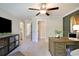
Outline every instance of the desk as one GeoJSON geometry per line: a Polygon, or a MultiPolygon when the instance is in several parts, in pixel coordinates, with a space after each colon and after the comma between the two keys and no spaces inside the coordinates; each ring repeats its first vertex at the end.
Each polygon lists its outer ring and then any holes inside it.
{"type": "Polygon", "coordinates": [[[66,56],[67,54],[66,49],[67,51],[67,46],[76,45],[74,46],[79,46],[79,41],[71,40],[70,40],[66,37],[57,38],[53,37],[49,37],[49,50],[52,56],[66,56]]]}

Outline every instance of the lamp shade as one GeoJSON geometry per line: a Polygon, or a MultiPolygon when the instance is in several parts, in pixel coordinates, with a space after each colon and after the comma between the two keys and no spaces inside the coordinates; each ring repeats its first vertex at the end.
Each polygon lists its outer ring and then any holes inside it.
{"type": "Polygon", "coordinates": [[[73,25],[73,30],[79,30],[79,25],[73,25]]]}

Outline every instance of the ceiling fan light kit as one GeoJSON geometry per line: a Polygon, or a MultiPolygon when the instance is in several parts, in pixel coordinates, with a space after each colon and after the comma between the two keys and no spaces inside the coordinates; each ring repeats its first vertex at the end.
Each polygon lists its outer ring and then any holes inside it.
{"type": "Polygon", "coordinates": [[[58,10],[60,8],[58,7],[46,8],[46,3],[41,3],[40,8],[41,9],[33,8],[29,8],[29,10],[35,10],[40,11],[35,15],[38,16],[40,14],[46,14],[47,16],[51,15],[47,12],[53,10],[58,10]]]}
{"type": "Polygon", "coordinates": [[[41,15],[42,14],[45,14],[46,12],[46,10],[40,10],[41,15]]]}

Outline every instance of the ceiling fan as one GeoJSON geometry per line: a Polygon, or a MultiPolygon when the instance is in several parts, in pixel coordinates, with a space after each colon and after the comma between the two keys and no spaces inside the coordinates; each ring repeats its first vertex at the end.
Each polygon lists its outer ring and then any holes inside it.
{"type": "Polygon", "coordinates": [[[38,8],[29,8],[29,10],[35,10],[40,11],[35,15],[38,16],[40,14],[46,14],[47,16],[51,15],[47,12],[53,10],[58,10],[60,8],[58,7],[47,8],[46,6],[46,3],[41,3],[39,10],[38,8]]]}

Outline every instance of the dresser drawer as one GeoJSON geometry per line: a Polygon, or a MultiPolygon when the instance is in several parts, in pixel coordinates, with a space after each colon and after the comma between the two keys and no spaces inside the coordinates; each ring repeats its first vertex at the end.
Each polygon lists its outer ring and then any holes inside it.
{"type": "Polygon", "coordinates": [[[55,43],[54,47],[55,45],[55,55],[58,56],[64,56],[65,54],[65,43],[55,43]]]}
{"type": "Polygon", "coordinates": [[[65,44],[63,43],[55,43],[55,45],[54,45],[56,49],[64,49],[65,48],[65,44]]]}
{"type": "Polygon", "coordinates": [[[65,48],[55,48],[56,53],[57,52],[60,52],[65,51],[65,48]]]}
{"type": "Polygon", "coordinates": [[[56,49],[55,54],[59,56],[67,55],[65,53],[65,49],[56,49]]]}
{"type": "Polygon", "coordinates": [[[55,48],[56,50],[59,49],[65,49],[65,46],[56,46],[55,48]]]}
{"type": "Polygon", "coordinates": [[[55,56],[65,56],[67,54],[64,52],[56,52],[55,56]]]}

